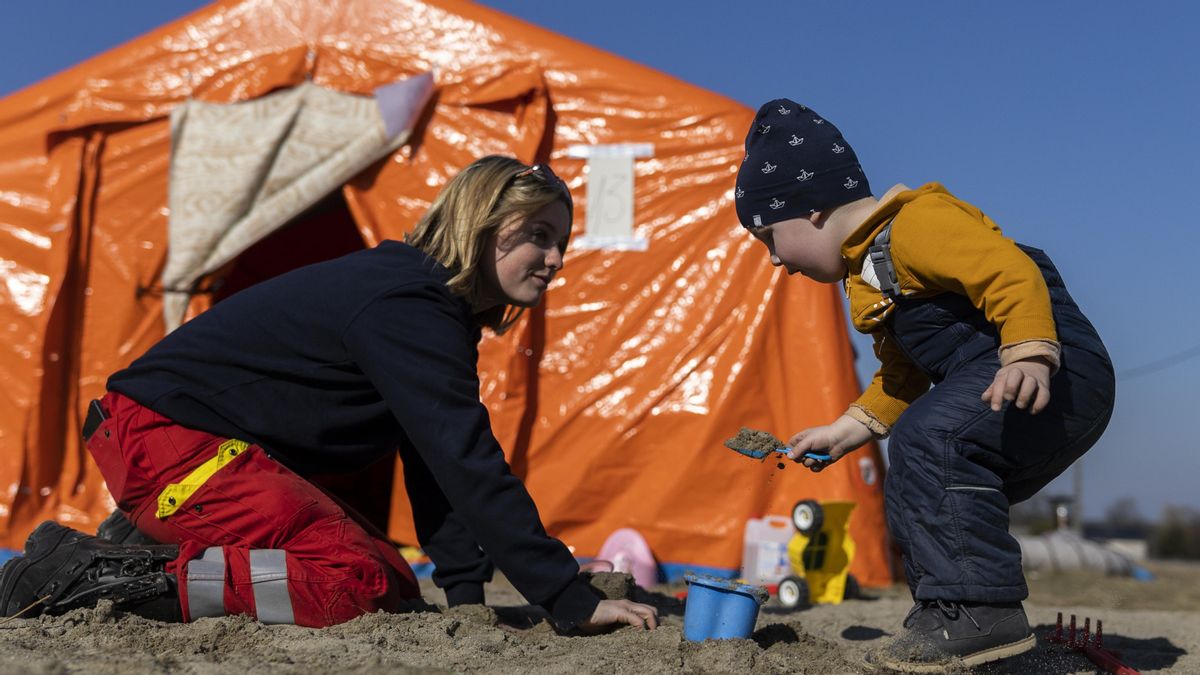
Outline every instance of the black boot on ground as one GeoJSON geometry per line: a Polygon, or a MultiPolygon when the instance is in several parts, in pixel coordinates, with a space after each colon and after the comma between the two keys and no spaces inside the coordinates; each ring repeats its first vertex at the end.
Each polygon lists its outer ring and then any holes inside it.
{"type": "Polygon", "coordinates": [[[979,604],[938,601],[917,602],[905,621],[905,630],[891,643],[867,655],[868,665],[903,672],[943,672],[951,668],[969,667],[1018,655],[1034,648],[1036,641],[1021,603],[979,604]]]}
{"type": "Polygon", "coordinates": [[[178,556],[178,547],[173,545],[119,545],[48,521],[41,524],[27,539],[24,554],[8,561],[0,572],[0,616],[29,618],[43,613],[58,614],[80,607],[93,607],[102,599],[112,600],[116,609],[163,621],[182,621],[175,576],[165,571],[165,566],[178,556]]]}

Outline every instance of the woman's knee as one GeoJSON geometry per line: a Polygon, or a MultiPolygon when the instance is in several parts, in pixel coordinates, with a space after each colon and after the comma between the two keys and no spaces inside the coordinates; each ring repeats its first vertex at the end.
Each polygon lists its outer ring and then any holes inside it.
{"type": "Polygon", "coordinates": [[[394,611],[398,609],[397,603],[398,599],[393,579],[383,561],[365,553],[345,566],[346,575],[340,582],[333,585],[327,613],[333,622],[338,623],[354,618],[362,614],[380,611],[394,611]]]}
{"type": "Polygon", "coordinates": [[[394,557],[385,555],[370,536],[353,522],[344,520],[328,522],[311,529],[288,546],[290,555],[300,569],[293,577],[306,594],[321,598],[327,622],[339,623],[365,613],[398,610],[405,601],[420,597],[419,588],[411,570],[398,554],[394,557]]]}

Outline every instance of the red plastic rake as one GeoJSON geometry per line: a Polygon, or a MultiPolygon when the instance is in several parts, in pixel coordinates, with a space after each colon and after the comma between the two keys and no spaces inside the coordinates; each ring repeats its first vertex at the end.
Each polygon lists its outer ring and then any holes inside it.
{"type": "Polygon", "coordinates": [[[1085,617],[1082,631],[1077,633],[1076,624],[1076,617],[1073,613],[1070,617],[1068,636],[1063,636],[1063,613],[1058,611],[1055,631],[1047,640],[1054,644],[1061,644],[1072,650],[1085,654],[1089,660],[1106,672],[1118,675],[1140,675],[1139,671],[1123,663],[1116,654],[1103,647],[1102,640],[1102,621],[1097,619],[1095,636],[1090,636],[1090,618],[1085,617]]]}

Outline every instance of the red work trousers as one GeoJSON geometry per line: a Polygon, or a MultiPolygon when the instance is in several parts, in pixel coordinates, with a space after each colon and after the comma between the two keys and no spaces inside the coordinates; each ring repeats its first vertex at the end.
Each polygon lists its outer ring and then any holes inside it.
{"type": "Polygon", "coordinates": [[[368,612],[395,610],[401,601],[421,596],[412,569],[382,533],[324,491],[267,456],[260,447],[184,427],[120,394],[110,392],[101,401],[108,417],[91,436],[87,445],[119,507],[141,531],[162,542],[180,544],[180,555],[167,569],[177,577],[184,621],[207,616],[246,614],[267,622],[322,627],[341,623],[368,612]]]}

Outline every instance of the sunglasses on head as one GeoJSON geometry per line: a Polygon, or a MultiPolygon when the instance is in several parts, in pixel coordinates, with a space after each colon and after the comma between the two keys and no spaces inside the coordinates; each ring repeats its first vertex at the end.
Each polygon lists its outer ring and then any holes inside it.
{"type": "Polygon", "coordinates": [[[543,182],[556,187],[563,193],[568,207],[568,211],[573,213],[573,200],[570,192],[565,182],[553,172],[548,164],[535,164],[516,173],[510,180],[509,184],[517,180],[528,176],[535,175],[539,177],[543,182]]]}

